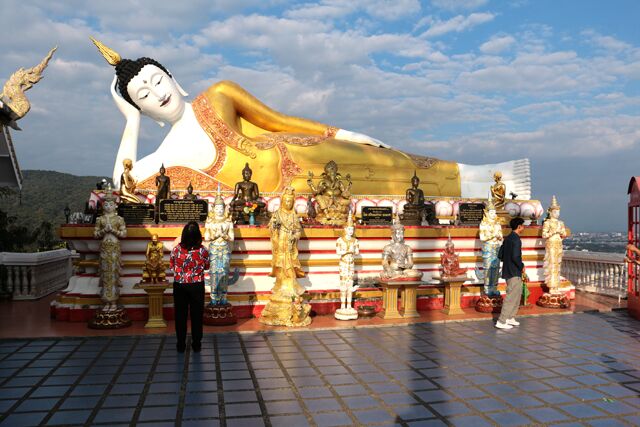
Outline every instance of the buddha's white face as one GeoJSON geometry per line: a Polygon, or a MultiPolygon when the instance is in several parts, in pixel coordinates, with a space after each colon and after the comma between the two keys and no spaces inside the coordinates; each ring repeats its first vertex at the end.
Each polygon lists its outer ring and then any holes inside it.
{"type": "Polygon", "coordinates": [[[215,216],[219,218],[223,216],[224,216],[225,206],[221,204],[217,204],[215,205],[214,206],[214,212],[215,216]]]}
{"type": "Polygon", "coordinates": [[[177,85],[173,79],[161,69],[154,65],[147,64],[140,71],[127,85],[127,91],[132,100],[139,106],[142,113],[158,121],[168,122],[172,124],[181,118],[185,108],[185,101],[177,85]]]}
{"type": "Polygon", "coordinates": [[[491,220],[495,220],[497,217],[496,211],[494,210],[489,210],[488,213],[488,218],[491,220]]]}
{"type": "Polygon", "coordinates": [[[558,219],[560,215],[560,209],[552,209],[550,212],[550,214],[551,218],[556,219],[558,219]]]}
{"type": "Polygon", "coordinates": [[[354,234],[354,227],[352,226],[349,226],[345,227],[345,235],[347,238],[351,238],[354,234]]]}

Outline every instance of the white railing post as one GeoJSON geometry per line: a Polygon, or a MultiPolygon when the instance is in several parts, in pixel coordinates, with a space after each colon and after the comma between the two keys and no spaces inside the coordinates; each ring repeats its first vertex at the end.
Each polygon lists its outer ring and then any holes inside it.
{"type": "Polygon", "coordinates": [[[51,251],[32,253],[14,253],[6,252],[0,253],[0,264],[6,268],[7,274],[7,291],[11,293],[13,298],[17,300],[26,299],[37,299],[56,291],[65,288],[72,273],[70,259],[76,254],[66,249],[60,249],[51,251]]]}
{"type": "Polygon", "coordinates": [[[562,275],[572,282],[577,289],[592,292],[618,297],[621,296],[626,297],[627,266],[624,260],[624,254],[595,252],[587,252],[566,250],[563,254],[562,269],[562,275]]]}

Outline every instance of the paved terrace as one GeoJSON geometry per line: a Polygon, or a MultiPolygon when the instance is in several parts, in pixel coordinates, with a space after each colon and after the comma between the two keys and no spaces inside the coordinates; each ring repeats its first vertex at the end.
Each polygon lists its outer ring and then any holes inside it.
{"type": "Polygon", "coordinates": [[[440,324],[419,324],[353,329],[206,334],[201,353],[176,354],[173,335],[27,339],[0,340],[0,426],[60,425],[249,426],[306,426],[363,425],[388,426],[580,425],[603,426],[640,425],[640,323],[620,311],[520,318],[522,326],[510,331],[497,331],[490,320],[440,324]]]}

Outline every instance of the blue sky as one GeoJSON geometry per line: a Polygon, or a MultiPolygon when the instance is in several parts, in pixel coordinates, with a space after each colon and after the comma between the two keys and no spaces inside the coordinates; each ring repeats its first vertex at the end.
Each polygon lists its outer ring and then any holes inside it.
{"type": "MultiPolygon", "coordinates": [[[[624,231],[626,218],[626,186],[630,176],[640,173],[637,163],[640,141],[640,2],[632,0],[604,1],[376,0],[324,1],[313,3],[272,0],[227,0],[106,2],[92,1],[29,1],[3,0],[0,76],[2,82],[17,68],[35,65],[52,45],[60,46],[42,82],[28,93],[34,107],[21,124],[25,131],[13,135],[22,169],[50,169],[72,173],[110,176],[124,121],[107,92],[113,73],[88,40],[91,34],[129,59],[149,55],[164,64],[193,97],[219,79],[233,79],[268,104],[288,114],[307,117],[353,131],[365,133],[405,150],[469,164],[491,163],[527,157],[531,160],[534,197],[547,204],[555,193],[563,208],[562,217],[576,231],[624,231]]],[[[149,120],[142,120],[141,155],[154,151],[166,131],[149,120]]]]}

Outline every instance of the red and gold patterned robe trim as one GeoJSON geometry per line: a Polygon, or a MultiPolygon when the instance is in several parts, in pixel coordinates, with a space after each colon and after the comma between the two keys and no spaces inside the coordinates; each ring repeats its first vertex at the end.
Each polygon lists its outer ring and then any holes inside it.
{"type": "MultiPolygon", "coordinates": [[[[170,177],[171,181],[171,188],[175,190],[185,190],[190,184],[197,190],[209,190],[217,188],[219,182],[222,190],[233,190],[233,188],[224,183],[220,182],[212,177],[199,171],[187,167],[177,166],[170,166],[166,168],[166,175],[170,177]]],[[[153,191],[156,187],[155,182],[156,174],[138,183],[138,190],[149,190],[153,191]]]]}

